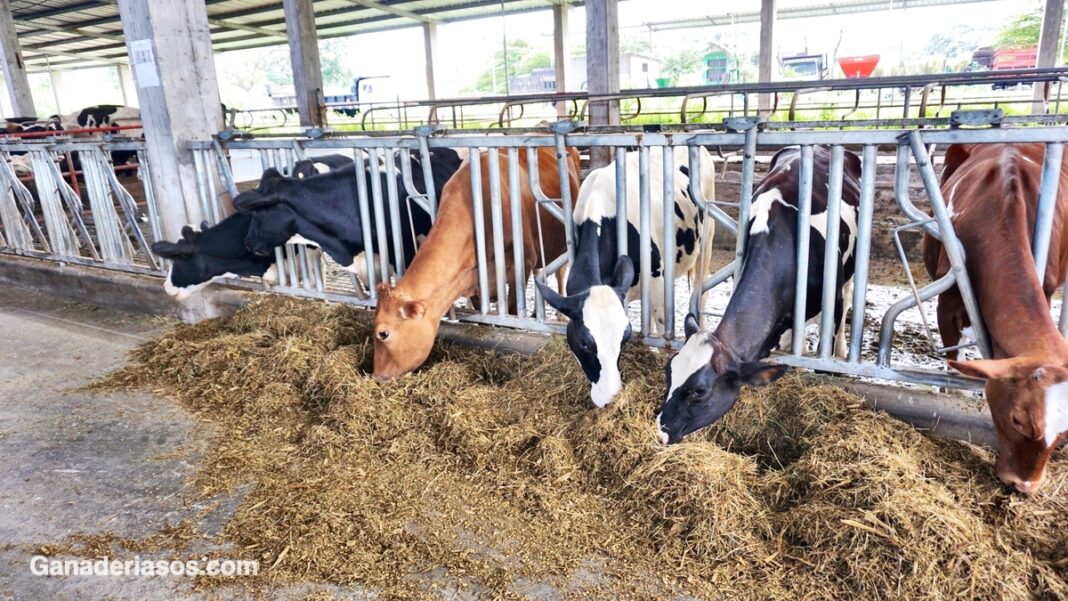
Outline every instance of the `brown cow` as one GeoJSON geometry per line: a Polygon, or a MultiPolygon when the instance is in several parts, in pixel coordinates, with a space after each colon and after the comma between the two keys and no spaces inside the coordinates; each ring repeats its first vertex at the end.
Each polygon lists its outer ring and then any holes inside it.
{"type": "MultiPolygon", "coordinates": [[[[1051,317],[1049,299],[1064,280],[1068,262],[1068,170],[1062,162],[1059,188],[1049,255],[1043,281],[1039,281],[1032,258],[1031,243],[1036,216],[1044,150],[1043,144],[951,145],[947,150],[941,188],[956,231],[966,251],[966,266],[991,342],[994,359],[958,362],[951,352],[949,365],[964,374],[987,379],[985,393],[999,441],[998,477],[1024,494],[1036,491],[1042,483],[1046,464],[1053,450],[1063,441],[1068,429],[1068,346],[1051,317]]],[[[956,286],[938,297],[938,325],[944,344],[956,346],[969,322],[956,286]]],[[[933,278],[942,277],[951,267],[941,243],[929,236],[924,236],[924,258],[927,271],[933,278]]]]}
{"type": "MultiPolygon", "coordinates": [[[[374,322],[375,341],[374,374],[377,379],[394,379],[419,367],[429,355],[441,319],[457,299],[477,293],[478,279],[471,185],[470,163],[465,162],[445,186],[434,226],[404,275],[393,288],[385,282],[378,287],[379,296],[374,322]]],[[[530,188],[526,162],[520,160],[519,195],[522,204],[525,270],[528,275],[537,267],[543,267],[537,221],[534,212],[538,204],[530,188]]],[[[510,209],[511,192],[507,180],[507,150],[500,150],[502,210],[507,282],[514,282],[510,209]]],[[[549,198],[560,197],[558,164],[555,148],[538,148],[539,183],[549,198]]],[[[564,226],[540,206],[546,262],[566,251],[564,226]]],[[[484,220],[490,285],[494,287],[493,238],[490,222],[489,168],[487,154],[483,153],[481,164],[484,220]]],[[[570,148],[568,160],[571,197],[575,199],[578,189],[578,153],[570,148]]],[[[516,290],[508,290],[509,309],[514,313],[516,305],[516,290]]],[[[491,294],[482,294],[482,300],[487,303],[491,294]]]]}

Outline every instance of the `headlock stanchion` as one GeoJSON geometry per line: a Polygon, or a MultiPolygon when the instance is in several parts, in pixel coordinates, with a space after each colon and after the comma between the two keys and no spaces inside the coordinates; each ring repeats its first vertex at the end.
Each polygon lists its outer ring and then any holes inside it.
{"type": "MultiPolygon", "coordinates": [[[[275,251],[278,292],[373,307],[377,299],[376,284],[403,276],[409,259],[403,241],[409,235],[419,245],[411,212],[418,208],[435,217],[444,201],[433,182],[435,150],[449,148],[468,152],[469,173],[460,184],[469,188],[473,218],[479,304],[476,311],[456,306],[457,319],[542,332],[562,332],[564,325],[546,308],[535,286],[528,286],[525,269],[531,247],[538,254],[536,278],[564,277],[576,254],[569,149],[608,148],[614,160],[615,185],[583,193],[615,194],[613,234],[620,256],[638,244],[639,326],[646,344],[678,346],[677,328],[687,312],[714,318],[723,310],[701,295],[740,276],[752,218],[752,195],[765,157],[785,146],[800,146],[796,282],[790,343],[771,359],[793,366],[855,376],[973,389],[977,382],[942,371],[894,364],[894,330],[902,313],[955,286],[959,289],[974,330],[976,348],[989,358],[990,345],[965,266],[965,251],[957,238],[927,145],[1037,142],[1047,145],[1032,251],[1040,274],[1047,262],[1067,126],[938,128],[836,129],[783,130],[751,117],[735,118],[719,126],[665,133],[606,128],[592,130],[568,121],[517,133],[484,134],[422,127],[411,133],[376,136],[344,136],[322,131],[310,138],[232,136],[192,143],[199,199],[209,225],[227,217],[227,197],[236,196],[238,154],[258,156],[258,166],[290,174],[296,161],[320,152],[348,153],[355,162],[355,227],[366,249],[345,271],[315,249],[292,243],[275,251]],[[895,158],[882,166],[893,173],[895,206],[910,227],[934,236],[944,245],[951,265],[948,275],[934,282],[906,287],[883,313],[869,315],[880,325],[865,332],[879,152],[895,158]],[[680,297],[683,273],[675,273],[675,177],[681,166],[674,149],[684,147],[690,177],[686,192],[734,250],[731,259],[712,266],[680,297]],[[701,146],[741,155],[739,197],[719,199],[701,187],[701,146]],[[847,255],[837,240],[847,226],[856,230],[852,296],[841,298],[847,341],[845,357],[835,352],[835,306],[841,293],[837,272],[847,255]],[[823,245],[823,285],[816,294],[821,310],[817,326],[806,332],[807,282],[811,242],[823,245]],[[856,223],[849,222],[843,202],[843,172],[847,150],[862,155],[856,223]],[[828,188],[826,213],[813,216],[814,147],[829,146],[828,188]],[[664,331],[655,332],[651,300],[664,292],[664,331]],[[558,231],[566,241],[566,253],[546,257],[546,239],[558,231]],[[921,178],[926,204],[908,196],[913,166],[921,178]],[[550,199],[540,185],[550,172],[559,179],[560,197],[550,199]],[[526,189],[539,209],[527,214],[515,198],[526,189]],[[663,278],[663,289],[654,284],[653,245],[661,257],[655,271],[663,278]],[[538,148],[551,149],[555,162],[539,161],[538,148]],[[636,152],[635,173],[628,173],[627,152],[636,152]],[[508,295],[515,294],[515,311],[508,309],[508,295]],[[638,203],[628,212],[627,193],[638,203]],[[524,230],[538,232],[533,241],[524,230]]],[[[151,194],[151,171],[140,142],[45,142],[0,143],[0,252],[156,274],[166,265],[148,252],[151,242],[160,239],[159,211],[151,194]],[[139,199],[112,170],[107,157],[114,149],[137,152],[144,195],[139,199]],[[78,192],[63,182],[56,156],[68,153],[79,158],[84,184],[78,192]],[[15,174],[16,159],[30,166],[32,176],[15,174]]],[[[255,288],[261,284],[252,279],[233,279],[232,285],[255,288]]],[[[1061,331],[1068,330],[1068,313],[1061,311],[1061,331]]],[[[972,123],[966,114],[955,114],[951,120],[972,123]]]]}

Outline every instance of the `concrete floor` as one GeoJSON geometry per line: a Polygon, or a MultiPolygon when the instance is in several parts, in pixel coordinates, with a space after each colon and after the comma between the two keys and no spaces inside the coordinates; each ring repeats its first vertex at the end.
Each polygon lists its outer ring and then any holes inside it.
{"type": "MultiPolygon", "coordinates": [[[[105,576],[43,577],[30,574],[30,559],[42,545],[59,543],[72,534],[106,533],[121,537],[141,538],[186,519],[193,519],[199,532],[209,537],[217,532],[238,501],[234,497],[198,503],[182,488],[201,451],[204,434],[187,413],[167,401],[148,394],[98,394],[72,390],[123,364],[125,353],[154,334],[164,324],[157,318],[116,312],[54,299],[9,287],[0,287],[0,600],[49,599],[240,599],[253,597],[240,586],[228,587],[206,595],[190,590],[191,579],[105,576]]],[[[277,591],[273,598],[301,598],[319,587],[309,586],[277,591]]],[[[133,553],[115,548],[112,559],[133,559],[133,553]]],[[[164,553],[150,556],[154,559],[176,559],[164,553]]],[[[205,550],[213,549],[210,542],[199,543],[205,550]]],[[[349,598],[345,591],[337,591],[340,598],[349,598]]]]}

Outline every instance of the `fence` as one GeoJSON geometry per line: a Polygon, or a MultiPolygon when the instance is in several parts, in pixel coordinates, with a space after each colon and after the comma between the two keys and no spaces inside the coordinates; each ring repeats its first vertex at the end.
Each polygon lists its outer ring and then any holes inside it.
{"type": "MultiPolygon", "coordinates": [[[[912,119],[915,126],[946,123],[950,111],[997,107],[1014,114],[1046,114],[1048,121],[1063,122],[1062,105],[1063,84],[1068,75],[1066,67],[848,79],[738,84],[625,90],[611,95],[576,92],[357,103],[324,105],[329,126],[341,129],[367,131],[407,131],[419,125],[434,124],[454,129],[498,128],[530,126],[544,119],[556,120],[558,113],[571,120],[585,120],[590,102],[613,100],[622,102],[622,123],[706,124],[755,113],[757,95],[766,94],[772,98],[773,127],[789,127],[796,122],[824,120],[828,122],[848,121],[847,127],[900,123],[900,119],[912,119]],[[1032,86],[1040,86],[1044,109],[1033,109],[1032,86]]],[[[295,106],[245,110],[229,109],[226,116],[227,127],[239,130],[299,131],[295,106]]]]}
{"type": "Polygon", "coordinates": [[[155,200],[149,183],[151,176],[142,141],[78,141],[57,136],[45,141],[10,139],[0,140],[0,252],[10,253],[137,272],[156,273],[161,269],[161,262],[150,250],[150,244],[161,237],[155,200]],[[112,165],[112,152],[136,157],[138,165],[112,165]],[[117,170],[127,176],[120,179],[117,170]]]}
{"type": "MultiPolygon", "coordinates": [[[[527,165],[527,185],[552,217],[537,230],[563,225],[567,251],[558,256],[539,256],[544,268],[535,276],[543,280],[561,275],[575,251],[566,148],[608,148],[616,160],[616,198],[626,199],[626,164],[621,159],[629,149],[638,153],[640,310],[632,318],[647,345],[679,345],[682,314],[703,311],[714,319],[727,283],[737,276],[744,251],[759,153],[794,145],[802,147],[797,274],[792,345],[773,358],[780,363],[827,372],[922,384],[974,389],[978,382],[939,370],[902,364],[895,355],[894,334],[901,315],[955,285],[959,286],[976,333],[977,350],[989,357],[989,347],[964,265],[964,252],[954,233],[928,149],[954,143],[1036,142],[1047,145],[1033,252],[1040,270],[1047,261],[1058,172],[1068,127],[997,127],[997,114],[956,113],[954,124],[971,126],[935,129],[768,131],[754,118],[729,119],[722,131],[634,132],[591,133],[575,129],[575,123],[560,122],[539,131],[502,135],[443,133],[422,126],[412,134],[377,137],[321,137],[313,139],[235,139],[192,143],[202,210],[212,224],[224,216],[222,200],[239,192],[228,155],[247,151],[259,156],[259,168],[275,167],[287,173],[297,161],[311,154],[344,151],[353,155],[357,174],[370,173],[356,178],[361,234],[378,253],[365,253],[366,280],[362,281],[303,245],[288,245],[275,251],[279,292],[369,306],[375,305],[378,274],[402,276],[406,267],[400,247],[401,202],[435,215],[439,201],[432,186],[429,155],[436,148],[466,149],[472,159],[486,157],[488,187],[482,187],[482,161],[474,161],[470,182],[476,224],[477,277],[480,290],[511,288],[519,293],[515,312],[503,302],[484,302],[476,309],[457,304],[453,315],[462,321],[560,333],[564,327],[525,278],[523,245],[503,243],[504,210],[510,210],[516,237],[522,219],[517,205],[502,203],[502,180],[517,190],[523,162],[527,165]],[[717,268],[687,297],[670,260],[664,260],[664,330],[651,336],[652,273],[649,259],[657,195],[663,194],[664,239],[672,241],[674,190],[653,188],[651,166],[659,155],[664,174],[674,174],[674,148],[684,148],[690,174],[700,173],[699,148],[703,146],[740,154],[741,186],[736,199],[715,198],[701,186],[699,177],[690,178],[689,193],[717,223],[717,235],[734,237],[735,257],[717,268]],[[827,240],[835,241],[845,149],[856,149],[863,157],[855,255],[856,259],[847,356],[832,357],[834,278],[826,278],[820,296],[823,311],[817,329],[806,336],[803,308],[808,267],[813,168],[812,149],[816,144],[832,147],[827,240]],[[902,231],[919,228],[943,241],[953,268],[945,277],[921,287],[910,281],[877,316],[878,327],[866,327],[876,175],[880,157],[893,167],[895,207],[907,222],[894,231],[902,259],[908,262],[899,238],[902,231]],[[555,148],[555,172],[564,184],[559,198],[548,198],[543,191],[537,166],[536,148],[555,148]],[[909,181],[915,171],[921,179],[930,215],[910,197],[909,181]],[[406,158],[420,157],[422,170],[414,172],[406,158]],[[514,267],[515,280],[506,282],[506,261],[514,267]],[[422,177],[427,193],[418,193],[416,179],[422,177]],[[391,219],[376,219],[371,229],[371,213],[391,219]],[[391,265],[386,248],[395,250],[391,265]],[[484,197],[490,214],[482,215],[484,197]],[[807,340],[819,341],[811,351],[807,340]],[[376,176],[385,172],[385,186],[376,176]]],[[[5,146],[0,153],[27,152],[33,161],[37,198],[33,197],[4,161],[0,161],[0,183],[8,192],[0,198],[1,250],[131,270],[155,270],[161,267],[148,251],[137,208],[107,165],[105,151],[120,148],[144,152],[138,144],[65,143],[37,146],[28,143],[5,146]],[[50,152],[71,152],[81,157],[89,211],[60,179],[50,152]]],[[[150,186],[145,186],[147,215],[154,239],[160,235],[150,186]]],[[[834,269],[839,247],[828,243],[823,270],[834,269]]],[[[616,231],[622,253],[628,245],[626,229],[616,231]]],[[[626,223],[625,201],[616,203],[620,225],[626,223]]],[[[235,286],[260,287],[255,281],[235,281],[235,286]]],[[[1068,314],[1061,312],[1061,331],[1068,329],[1068,314]]]]}

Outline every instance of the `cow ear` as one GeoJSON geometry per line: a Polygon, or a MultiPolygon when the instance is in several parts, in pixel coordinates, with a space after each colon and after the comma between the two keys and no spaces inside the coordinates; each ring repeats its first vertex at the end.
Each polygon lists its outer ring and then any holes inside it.
{"type": "Polygon", "coordinates": [[[750,362],[741,364],[738,370],[738,378],[741,383],[751,386],[758,387],[764,386],[777,380],[783,376],[788,370],[788,366],[780,365],[774,365],[757,362],[750,362]]]}
{"type": "Polygon", "coordinates": [[[949,360],[947,365],[962,374],[973,377],[985,379],[1004,379],[1025,377],[1031,374],[1039,365],[1035,364],[1033,360],[1027,357],[1013,357],[1015,358],[982,360],[961,361],[949,360]]]}
{"type": "Polygon", "coordinates": [[[401,316],[405,319],[417,319],[422,317],[425,315],[426,307],[422,301],[414,300],[408,300],[401,307],[401,316]]]}
{"type": "Polygon", "coordinates": [[[535,284],[546,302],[555,309],[569,318],[573,319],[578,315],[581,310],[583,296],[579,295],[568,297],[562,296],[543,282],[535,278],[535,284]]]}
{"type": "Polygon", "coordinates": [[[694,314],[688,313],[684,321],[685,340],[689,340],[689,338],[700,331],[699,325],[694,314]]]}
{"type": "Polygon", "coordinates": [[[182,239],[191,242],[196,239],[196,233],[190,225],[185,225],[181,231],[182,239]]]}
{"type": "Polygon", "coordinates": [[[211,227],[208,222],[207,220],[202,220],[201,224],[200,225],[200,231],[202,232],[207,230],[211,227]]]}
{"type": "Polygon", "coordinates": [[[189,255],[191,250],[188,246],[181,243],[175,243],[167,241],[161,241],[153,244],[152,249],[157,256],[165,258],[175,258],[189,255]]]}
{"type": "Polygon", "coordinates": [[[239,211],[247,213],[259,209],[274,205],[280,202],[279,198],[266,194],[262,190],[258,189],[240,193],[233,201],[234,207],[239,211]]]}
{"type": "Polygon", "coordinates": [[[634,278],[634,269],[633,262],[628,255],[621,255],[617,260],[615,267],[611,286],[621,301],[625,301],[628,292],[632,285],[634,278]]]}
{"type": "Polygon", "coordinates": [[[264,171],[260,180],[259,186],[262,190],[266,184],[268,186],[286,178],[275,168],[271,167],[264,171]]]}

